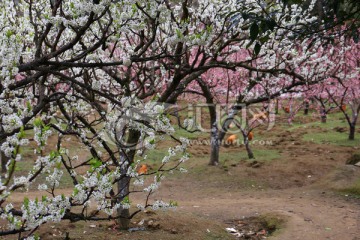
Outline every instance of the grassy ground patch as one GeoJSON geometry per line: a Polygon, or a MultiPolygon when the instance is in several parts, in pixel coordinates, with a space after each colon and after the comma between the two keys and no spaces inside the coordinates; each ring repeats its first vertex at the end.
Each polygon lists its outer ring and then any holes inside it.
{"type": "Polygon", "coordinates": [[[352,184],[350,186],[339,190],[339,192],[351,195],[355,197],[360,198],[360,178],[358,179],[352,184]]]}
{"type": "MultiPolygon", "coordinates": [[[[241,150],[232,152],[224,152],[220,153],[220,162],[227,163],[234,163],[238,162],[242,160],[250,160],[244,147],[241,150]]],[[[281,157],[280,153],[277,150],[273,149],[253,149],[254,157],[255,155],[255,160],[260,161],[270,161],[281,157]]]]}
{"type": "Polygon", "coordinates": [[[312,133],[308,133],[303,136],[303,140],[312,142],[320,144],[333,144],[341,146],[360,146],[360,137],[357,138],[359,139],[352,140],[348,140],[348,137],[346,133],[341,133],[334,131],[327,131],[329,132],[325,132],[317,133],[319,132],[312,133]]]}

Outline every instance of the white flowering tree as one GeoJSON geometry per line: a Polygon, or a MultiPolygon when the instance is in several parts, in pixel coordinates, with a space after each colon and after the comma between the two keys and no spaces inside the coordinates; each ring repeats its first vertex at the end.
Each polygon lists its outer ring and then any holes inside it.
{"type": "Polygon", "coordinates": [[[182,138],[178,139],[172,136],[174,130],[167,116],[167,103],[175,103],[179,96],[190,83],[212,68],[223,68],[235,70],[239,67],[281,77],[290,75],[296,81],[281,88],[287,89],[307,81],[292,68],[286,68],[275,57],[279,49],[296,58],[289,39],[307,30],[316,19],[307,17],[306,13],[297,7],[265,1],[182,1],[116,1],[56,0],[22,1],[0,1],[0,40],[1,44],[0,75],[0,119],[2,128],[0,134],[1,150],[9,159],[6,165],[6,174],[0,180],[0,217],[8,228],[0,230],[0,235],[15,234],[29,238],[44,223],[68,219],[72,221],[117,219],[125,229],[129,226],[129,220],[137,213],[147,208],[162,209],[176,207],[176,202],[166,202],[151,198],[166,174],[178,168],[188,157],[185,151],[188,141],[182,138]],[[156,169],[147,169],[147,153],[155,148],[161,139],[173,139],[174,143],[163,158],[157,159],[160,163],[156,169]],[[29,144],[29,138],[33,138],[36,144],[34,165],[26,175],[18,175],[15,170],[18,162],[33,160],[22,158],[21,149],[29,144]],[[41,199],[29,196],[20,206],[11,203],[8,198],[19,189],[28,189],[34,186],[42,195],[41,199]],[[246,59],[233,60],[230,55],[247,46],[256,54],[246,59]],[[61,177],[70,176],[73,186],[72,194],[66,195],[59,188],[61,177]],[[82,154],[78,155],[66,148],[65,141],[70,137],[75,139],[82,148],[82,154]],[[252,66],[255,55],[266,57],[261,66],[252,66]],[[143,194],[143,202],[134,202],[129,196],[136,193],[143,194]],[[56,146],[48,145],[49,137],[56,138],[56,146]],[[41,176],[46,180],[40,183],[36,180],[41,176]],[[133,211],[128,210],[131,206],[135,207],[133,211]]]}
{"type": "Polygon", "coordinates": [[[96,2],[56,0],[52,1],[20,2],[0,1],[1,30],[0,35],[2,57],[0,61],[1,71],[0,101],[1,107],[1,150],[9,159],[6,165],[6,174],[0,179],[0,217],[7,227],[1,229],[0,235],[6,235],[27,232],[25,236],[30,236],[44,223],[68,219],[72,221],[114,219],[120,220],[122,227],[126,228],[131,217],[148,207],[153,209],[175,207],[176,203],[157,200],[150,202],[150,195],[156,191],[165,173],[175,169],[188,158],[185,151],[187,139],[175,139],[176,144],[170,148],[157,169],[137,171],[139,163],[146,159],[145,149],[153,149],[162,135],[170,136],[174,130],[166,116],[164,106],[148,101],[163,88],[159,77],[149,74],[146,68],[155,68],[156,61],[165,57],[167,53],[155,48],[159,26],[169,15],[160,12],[168,7],[155,2],[150,5],[146,2],[130,1],[113,3],[109,1],[96,2]],[[22,158],[21,148],[29,144],[29,138],[33,138],[37,145],[35,152],[36,158],[33,166],[25,176],[19,176],[15,170],[19,161],[32,161],[22,158]],[[28,189],[34,186],[43,193],[41,199],[29,196],[22,205],[16,207],[7,199],[19,189],[28,189]],[[83,146],[83,156],[78,156],[64,147],[63,143],[70,135],[83,146]],[[73,190],[69,196],[58,189],[62,177],[67,174],[72,180],[73,190]],[[130,214],[129,208],[133,205],[128,196],[134,192],[141,192],[145,194],[143,203],[134,203],[137,210],[130,214]],[[57,142],[55,147],[48,145],[49,136],[56,136],[57,142]],[[35,181],[42,175],[47,180],[40,183],[35,181]],[[90,213],[85,211],[91,207],[96,210],[90,213]],[[98,212],[103,212],[107,217],[100,217],[98,212]],[[139,73],[141,66],[145,71],[139,73]],[[150,175],[152,180],[145,181],[150,175]],[[130,184],[134,185],[130,192],[130,184]],[[144,90],[150,86],[151,90],[144,90]]]}

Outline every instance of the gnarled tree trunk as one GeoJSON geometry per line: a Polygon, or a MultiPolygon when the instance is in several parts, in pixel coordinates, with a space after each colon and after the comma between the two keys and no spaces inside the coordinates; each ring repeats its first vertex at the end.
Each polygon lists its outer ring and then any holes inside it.
{"type": "MultiPolygon", "coordinates": [[[[130,146],[130,150],[126,153],[125,152],[126,149],[121,149],[124,151],[120,154],[121,174],[121,178],[117,183],[119,195],[117,201],[121,202],[128,197],[130,192],[129,189],[130,185],[131,177],[126,175],[129,167],[134,161],[134,157],[136,152],[136,144],[140,137],[140,132],[130,129],[128,137],[126,143],[130,146]]],[[[128,229],[130,222],[130,210],[120,207],[117,211],[117,215],[120,217],[117,222],[120,225],[121,229],[128,229]]]]}

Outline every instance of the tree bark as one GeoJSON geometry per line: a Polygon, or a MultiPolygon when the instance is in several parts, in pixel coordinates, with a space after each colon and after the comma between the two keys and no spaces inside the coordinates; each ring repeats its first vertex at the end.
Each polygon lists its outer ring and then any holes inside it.
{"type": "Polygon", "coordinates": [[[326,110],[322,107],[320,111],[321,111],[321,121],[322,123],[326,123],[327,119],[327,117],[326,110]]]}
{"type": "MultiPolygon", "coordinates": [[[[129,190],[130,185],[131,177],[127,176],[127,172],[129,167],[134,162],[134,158],[136,151],[136,146],[130,148],[130,150],[127,154],[123,152],[120,155],[120,160],[121,168],[120,170],[122,178],[117,182],[119,196],[117,200],[118,202],[122,202],[125,198],[129,196],[130,191],[129,190]]],[[[121,229],[128,229],[130,222],[130,210],[125,208],[120,207],[117,211],[117,215],[121,217],[117,221],[121,229]]],[[[126,142],[130,145],[135,145],[138,141],[140,136],[140,132],[130,129],[128,138],[126,142]]],[[[127,149],[121,149],[125,151],[127,149]]]]}
{"type": "Polygon", "coordinates": [[[218,165],[219,163],[220,147],[220,143],[223,141],[227,131],[229,128],[231,123],[234,119],[234,118],[239,111],[240,108],[237,106],[233,106],[235,107],[232,107],[228,115],[228,116],[222,125],[220,130],[217,127],[217,121],[214,129],[214,125],[213,127],[212,125],[211,132],[211,154],[210,161],[209,165],[218,165]],[[215,132],[216,128],[216,136],[215,133],[213,135],[213,129],[215,132]],[[216,137],[216,141],[213,142],[213,138],[215,139],[216,137]]]}
{"type": "Polygon", "coordinates": [[[308,115],[309,109],[309,103],[310,102],[306,101],[304,103],[304,115],[308,115]]]}
{"type": "Polygon", "coordinates": [[[213,166],[217,166],[219,163],[219,155],[220,145],[221,141],[219,141],[219,134],[217,118],[216,107],[214,103],[212,94],[209,86],[204,82],[200,79],[198,79],[199,86],[201,87],[204,96],[208,105],[209,112],[210,118],[211,133],[210,140],[210,149],[211,147],[210,154],[210,158],[209,165],[213,166]]]}
{"type": "Polygon", "coordinates": [[[2,151],[0,151],[1,153],[1,157],[0,155],[1,161],[1,173],[6,173],[6,166],[9,159],[8,159],[2,151]]]}
{"type": "Polygon", "coordinates": [[[349,138],[347,139],[351,140],[355,140],[355,126],[356,125],[352,124],[350,126],[349,138]]]}
{"type": "Polygon", "coordinates": [[[249,159],[254,159],[254,155],[253,152],[250,147],[248,137],[246,136],[244,144],[245,144],[246,149],[248,156],[249,159]]]}
{"type": "Polygon", "coordinates": [[[210,160],[209,165],[216,166],[219,164],[219,158],[220,142],[218,138],[218,132],[217,123],[216,121],[212,124],[211,133],[211,149],[210,160]]]}
{"type": "MultiPolygon", "coordinates": [[[[6,171],[6,166],[9,160],[9,158],[5,155],[3,151],[0,150],[0,154],[1,166],[1,173],[6,173],[7,169],[6,171]]],[[[0,148],[3,143],[3,141],[0,142],[0,148]]]]}

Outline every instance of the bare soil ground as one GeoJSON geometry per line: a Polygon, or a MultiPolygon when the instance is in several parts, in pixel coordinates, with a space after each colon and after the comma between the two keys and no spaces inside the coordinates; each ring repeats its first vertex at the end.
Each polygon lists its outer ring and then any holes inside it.
{"type": "MultiPolygon", "coordinates": [[[[288,126],[279,125],[270,131],[258,130],[255,137],[270,141],[271,145],[253,144],[252,148],[257,150],[260,156],[255,163],[247,160],[244,146],[233,146],[221,149],[221,164],[216,167],[207,166],[209,154],[209,146],[195,145],[189,149],[193,157],[186,165],[188,172],[184,175],[177,174],[163,183],[160,191],[153,196],[154,199],[175,200],[180,204],[176,212],[155,212],[149,211],[136,216],[132,221],[133,232],[117,230],[113,222],[88,222],[47,224],[40,229],[41,239],[64,239],[68,231],[70,239],[221,239],[236,239],[237,237],[225,231],[225,228],[233,228],[239,231],[255,233],[239,239],[277,239],[290,240],[295,239],[308,240],[337,239],[352,240],[360,239],[360,204],[359,195],[350,194],[360,190],[356,184],[360,178],[360,167],[345,165],[346,160],[354,153],[358,153],[360,148],[359,136],[356,144],[351,146],[342,146],[331,144],[322,144],[304,141],[303,136],[308,133],[324,133],[332,130],[317,127],[301,128],[291,130],[288,126]],[[266,155],[269,150],[277,152],[274,156],[266,155]],[[260,220],[265,220],[267,226],[262,225],[260,220]],[[273,232],[270,237],[268,232],[273,232]]],[[[26,193],[17,193],[12,196],[13,201],[21,203],[25,196],[33,196],[38,193],[30,191],[26,193]]],[[[0,239],[17,239],[12,236],[0,239]]],[[[63,189],[65,193],[71,189],[63,189]]]]}

